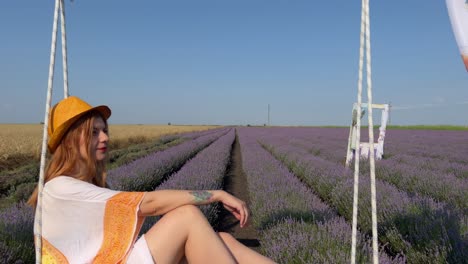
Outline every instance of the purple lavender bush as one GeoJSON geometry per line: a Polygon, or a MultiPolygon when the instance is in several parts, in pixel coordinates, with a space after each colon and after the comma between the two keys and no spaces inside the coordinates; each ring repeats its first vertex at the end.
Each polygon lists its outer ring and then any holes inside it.
{"type": "Polygon", "coordinates": [[[206,147],[222,135],[226,133],[226,130],[222,130],[215,133],[211,133],[205,136],[201,136],[194,140],[187,141],[179,145],[170,148],[147,156],[125,165],[109,171],[108,173],[107,182],[112,189],[128,191],[150,191],[160,184],[164,177],[179,169],[186,161],[197,154],[201,150],[206,147]]]}
{"type": "Polygon", "coordinates": [[[445,202],[461,210],[465,210],[465,213],[468,213],[468,183],[466,180],[457,178],[455,175],[439,171],[429,170],[403,163],[396,159],[393,158],[388,160],[384,160],[377,165],[376,170],[376,175],[378,179],[383,180],[392,184],[401,190],[403,190],[411,194],[417,194],[430,197],[436,200],[445,202]]]}
{"type": "Polygon", "coordinates": [[[34,222],[34,210],[24,203],[20,203],[3,210],[0,214],[0,257],[2,257],[2,263],[33,263],[35,259],[34,246],[33,226],[34,222]]]}
{"type": "Polygon", "coordinates": [[[223,128],[208,129],[210,130],[196,131],[179,134],[180,137],[186,139],[195,139],[199,137],[211,134],[220,132],[221,131],[225,131],[229,129],[230,128],[221,127],[223,128]]]}
{"type": "MultiPolygon", "coordinates": [[[[190,160],[177,172],[171,175],[169,178],[156,188],[156,190],[174,189],[181,190],[215,190],[222,189],[225,173],[230,160],[230,155],[231,149],[235,136],[235,130],[231,128],[228,133],[197,154],[194,158],[190,160]]],[[[218,204],[211,204],[209,205],[201,206],[201,209],[211,224],[215,225],[218,213],[218,204]]],[[[160,217],[151,217],[146,219],[144,226],[142,229],[142,233],[146,232],[160,217]]]]}
{"type": "MultiPolygon", "coordinates": [[[[351,245],[351,228],[341,217],[337,217],[325,222],[319,222],[311,224],[299,219],[289,218],[285,218],[278,224],[263,232],[262,241],[262,245],[267,255],[274,259],[279,263],[350,263],[351,257],[350,251],[351,245]]],[[[363,237],[358,234],[357,241],[357,246],[356,263],[371,263],[372,259],[372,253],[371,240],[363,241],[363,237]]],[[[399,255],[392,259],[381,250],[379,253],[379,263],[406,263],[405,257],[399,255]]]]}
{"type": "MultiPolygon", "coordinates": [[[[408,261],[419,263],[437,261],[457,263],[467,258],[465,253],[462,249],[467,247],[467,243],[461,236],[460,230],[463,223],[463,218],[444,204],[435,202],[431,199],[417,196],[410,196],[405,192],[400,191],[392,185],[387,184],[377,181],[378,201],[379,232],[382,244],[389,243],[388,251],[392,254],[396,254],[402,252],[408,257],[408,261]],[[429,225],[432,219],[438,219],[435,224],[429,225]]],[[[336,162],[324,160],[314,155],[301,146],[290,144],[291,139],[285,134],[280,139],[277,133],[270,137],[272,133],[263,135],[261,141],[294,172],[312,187],[316,191],[320,193],[322,198],[331,204],[347,219],[351,219],[352,211],[352,192],[353,181],[350,173],[342,170],[336,162]]],[[[359,221],[360,227],[364,232],[370,234],[370,184],[365,183],[369,176],[365,176],[360,188],[361,194],[359,209],[359,221]]]]}
{"type": "MultiPolygon", "coordinates": [[[[239,132],[239,138],[242,151],[243,168],[246,173],[251,201],[251,208],[253,216],[253,224],[260,231],[262,248],[265,254],[280,263],[349,263],[350,259],[351,237],[342,235],[351,233],[351,228],[342,217],[338,216],[335,211],[322,202],[314,193],[258,144],[257,140],[261,135],[258,130],[241,128],[239,132]]],[[[368,241],[358,233],[358,246],[357,257],[358,263],[365,263],[370,261],[371,252],[368,241]]],[[[404,258],[398,256],[392,259],[383,252],[379,252],[382,263],[404,263],[404,258]]]]}

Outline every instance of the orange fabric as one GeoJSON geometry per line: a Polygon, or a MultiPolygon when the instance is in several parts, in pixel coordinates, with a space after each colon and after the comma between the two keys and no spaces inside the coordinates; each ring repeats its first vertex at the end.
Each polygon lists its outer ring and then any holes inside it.
{"type": "Polygon", "coordinates": [[[67,264],[69,263],[65,256],[57,249],[45,239],[43,237],[42,240],[42,263],[47,264],[67,264]]]}
{"type": "Polygon", "coordinates": [[[138,209],[143,197],[144,193],[140,192],[122,192],[115,195],[107,201],[105,210],[104,221],[104,234],[102,246],[94,259],[93,263],[108,264],[125,263],[130,248],[134,242],[143,222],[144,218],[137,216],[138,209]]]}

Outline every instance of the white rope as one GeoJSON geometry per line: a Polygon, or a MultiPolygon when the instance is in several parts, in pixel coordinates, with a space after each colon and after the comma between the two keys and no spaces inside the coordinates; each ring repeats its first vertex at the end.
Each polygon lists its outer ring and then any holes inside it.
{"type": "Polygon", "coordinates": [[[356,247],[357,225],[358,201],[359,179],[359,172],[360,150],[360,139],[361,117],[362,90],[363,63],[364,59],[364,49],[365,41],[364,43],[365,33],[365,11],[364,7],[366,0],[362,0],[361,21],[360,44],[359,66],[358,85],[357,107],[356,130],[356,144],[354,158],[355,158],[354,177],[353,209],[352,224],[352,240],[351,259],[351,263],[355,264],[356,247]]]}
{"type": "Polygon", "coordinates": [[[373,263],[375,264],[379,263],[378,248],[377,218],[376,205],[376,197],[375,174],[374,138],[373,123],[372,100],[372,87],[371,56],[370,33],[369,3],[370,0],[366,0],[365,10],[366,16],[366,47],[367,77],[367,86],[368,108],[368,121],[370,153],[369,154],[370,158],[369,162],[370,162],[371,191],[371,200],[372,222],[372,231],[373,239],[372,243],[373,247],[373,263]]]}
{"type": "Polygon", "coordinates": [[[62,47],[62,55],[63,71],[64,91],[64,98],[66,98],[69,96],[68,79],[68,74],[67,53],[67,44],[66,37],[65,14],[65,10],[64,1],[60,0],[61,20],[61,29],[62,43],[61,41],[62,47]]]}
{"type": "MultiPolygon", "coordinates": [[[[59,9],[62,9],[62,45],[64,41],[64,21],[63,0],[56,0],[55,3],[53,24],[50,59],[49,69],[48,84],[46,103],[44,122],[41,154],[40,171],[38,185],[38,193],[37,204],[35,213],[34,230],[35,248],[36,264],[41,264],[42,260],[42,239],[41,241],[42,233],[42,202],[44,179],[46,159],[47,149],[49,116],[51,105],[54,73],[57,36],[58,19],[59,9]]],[[[68,80],[65,69],[64,68],[64,81],[67,80],[64,88],[69,89],[67,84],[68,80]]],[[[65,92],[66,96],[68,92],[67,89],[65,92]]],[[[66,57],[63,62],[66,63],[66,57]]],[[[66,47],[65,52],[66,54],[66,47]]]]}
{"type": "Polygon", "coordinates": [[[375,264],[379,263],[378,252],[377,216],[376,211],[376,199],[375,176],[374,142],[372,111],[372,90],[371,67],[370,25],[369,12],[369,0],[362,0],[361,21],[360,46],[359,67],[358,92],[356,142],[355,159],[354,182],[353,207],[352,240],[351,263],[355,264],[356,247],[357,225],[358,202],[359,184],[360,141],[361,116],[362,92],[362,81],[363,71],[364,49],[366,49],[366,67],[368,106],[369,145],[370,165],[371,189],[372,222],[373,246],[373,263],[375,264]]]}

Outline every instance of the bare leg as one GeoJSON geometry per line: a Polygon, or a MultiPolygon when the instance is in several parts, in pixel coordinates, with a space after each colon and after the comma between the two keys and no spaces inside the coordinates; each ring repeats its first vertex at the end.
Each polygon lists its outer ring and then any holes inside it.
{"type": "Polygon", "coordinates": [[[175,209],[167,213],[144,235],[147,242],[150,252],[157,264],[179,263],[185,259],[190,263],[218,263],[222,264],[227,263],[236,263],[234,258],[222,240],[212,228],[200,210],[195,206],[186,205],[175,209]]]}
{"type": "MultiPolygon", "coordinates": [[[[240,264],[246,264],[250,263],[257,264],[268,264],[275,263],[274,261],[266,257],[247,247],[241,243],[231,235],[228,233],[223,232],[219,232],[218,234],[231,252],[234,256],[236,260],[240,264]]],[[[188,264],[187,260],[185,257],[178,264],[188,264]]]]}
{"type": "Polygon", "coordinates": [[[263,263],[267,264],[276,263],[268,258],[247,247],[238,241],[233,236],[228,233],[223,232],[219,232],[219,235],[227,246],[239,264],[246,264],[250,263],[259,264],[263,264],[263,263]]]}

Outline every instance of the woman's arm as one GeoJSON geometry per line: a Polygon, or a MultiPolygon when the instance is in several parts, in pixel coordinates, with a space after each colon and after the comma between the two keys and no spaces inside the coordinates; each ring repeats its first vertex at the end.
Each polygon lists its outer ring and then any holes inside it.
{"type": "Polygon", "coordinates": [[[164,214],[178,207],[185,205],[203,205],[215,202],[221,202],[227,210],[231,212],[240,222],[242,228],[248,220],[248,210],[246,204],[242,201],[222,190],[199,191],[189,190],[159,190],[157,191],[147,192],[144,197],[140,205],[139,215],[143,216],[158,215],[164,214]]]}

